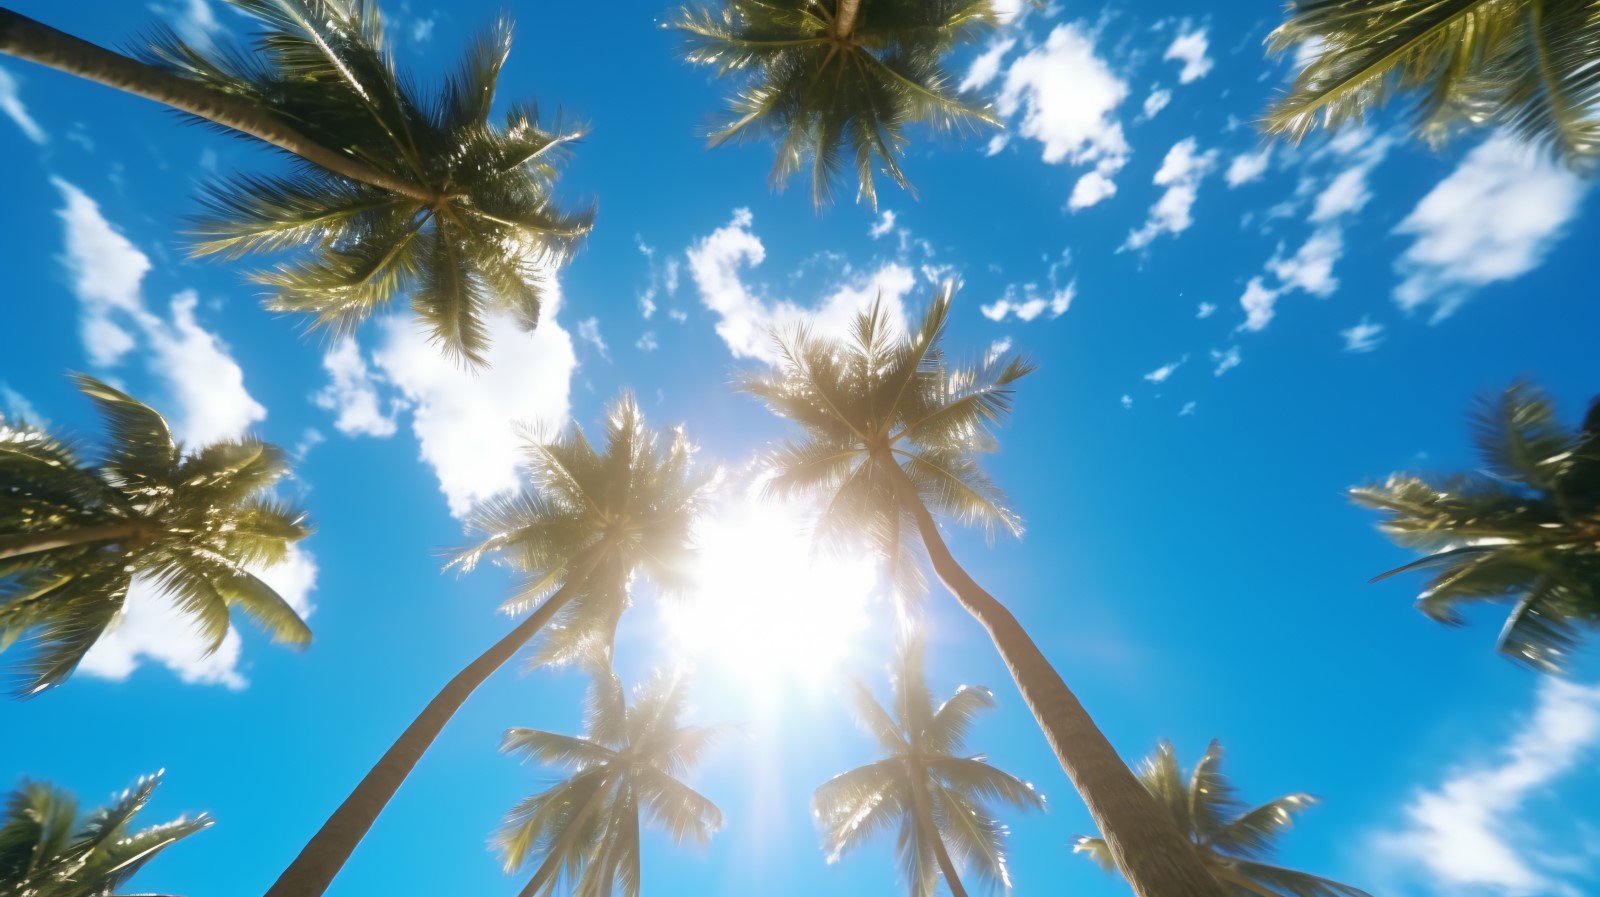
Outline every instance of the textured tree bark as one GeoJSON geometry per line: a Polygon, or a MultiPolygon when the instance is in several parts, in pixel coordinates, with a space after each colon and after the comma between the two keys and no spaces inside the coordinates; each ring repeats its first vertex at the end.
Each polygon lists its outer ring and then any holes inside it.
{"type": "Polygon", "coordinates": [[[8,9],[0,8],[0,52],[33,62],[148,99],[264,141],[341,176],[375,186],[428,204],[438,199],[434,191],[406,181],[315,142],[256,105],[67,34],[8,9]]]}
{"type": "Polygon", "coordinates": [[[839,0],[835,21],[835,36],[840,39],[848,38],[852,35],[859,12],[862,0],[839,0]]]}
{"type": "Polygon", "coordinates": [[[1067,772],[1104,837],[1120,870],[1139,897],[1226,897],[1221,886],[1204,868],[1194,850],[1125,764],[1068,687],[1010,611],[977,584],[955,560],[911,480],[893,459],[878,457],[902,505],[913,515],[937,575],[960,604],[986,629],[1063,769],[1067,772]]]}
{"type": "Polygon", "coordinates": [[[519,893],[519,897],[533,897],[560,872],[562,860],[583,827],[598,810],[605,792],[610,786],[610,781],[602,780],[577,814],[568,824],[528,884],[519,893]]]}
{"type": "Polygon", "coordinates": [[[101,542],[114,542],[138,536],[144,526],[136,522],[127,522],[45,532],[13,534],[0,536],[0,560],[62,548],[101,542]]]}
{"type": "Polygon", "coordinates": [[[503,666],[577,593],[577,587],[591,574],[601,557],[601,545],[587,550],[561,588],[511,632],[462,670],[433,698],[330,817],[268,891],[266,897],[320,897],[440,732],[476,688],[503,666]]]}

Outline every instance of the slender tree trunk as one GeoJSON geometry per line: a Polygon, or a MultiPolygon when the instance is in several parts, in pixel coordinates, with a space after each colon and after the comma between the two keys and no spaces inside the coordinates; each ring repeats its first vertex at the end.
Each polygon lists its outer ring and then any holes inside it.
{"type": "Polygon", "coordinates": [[[428,204],[437,198],[433,191],[396,177],[314,141],[250,101],[235,97],[67,34],[8,9],[0,8],[0,52],[33,62],[149,99],[264,141],[341,176],[394,192],[428,204]]]}
{"type": "Polygon", "coordinates": [[[962,883],[933,817],[930,798],[926,788],[926,769],[918,763],[913,765],[910,776],[914,802],[919,826],[923,828],[935,855],[936,861],[952,897],[969,897],[962,883]]]}
{"type": "Polygon", "coordinates": [[[576,594],[576,587],[590,575],[601,557],[602,546],[596,545],[578,562],[562,587],[511,632],[462,670],[433,698],[330,817],[268,891],[266,897],[320,897],[434,740],[475,689],[505,664],[576,594]]]}
{"type": "Polygon", "coordinates": [[[986,629],[1052,749],[1087,805],[1117,864],[1138,897],[1224,897],[1224,890],[1203,866],[1193,848],[1125,764],[1068,687],[1011,612],[978,585],[955,560],[909,478],[891,458],[878,458],[904,507],[913,515],[937,575],[956,600],[986,629]]]}
{"type": "Polygon", "coordinates": [[[143,528],[143,524],[131,522],[107,524],[44,532],[13,534],[0,536],[0,560],[57,549],[94,543],[119,541],[137,536],[143,528]]]}
{"type": "Polygon", "coordinates": [[[834,29],[836,37],[843,39],[852,35],[859,13],[862,0],[839,0],[836,12],[834,29]]]}
{"type": "Polygon", "coordinates": [[[560,872],[566,855],[586,824],[599,809],[604,795],[610,784],[608,780],[603,779],[576,815],[572,818],[543,861],[528,884],[519,893],[519,897],[533,897],[560,872]]]}

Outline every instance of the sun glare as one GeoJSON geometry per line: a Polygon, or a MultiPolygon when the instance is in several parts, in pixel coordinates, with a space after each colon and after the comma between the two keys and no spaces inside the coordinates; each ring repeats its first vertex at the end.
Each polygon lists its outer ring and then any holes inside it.
{"type": "Polygon", "coordinates": [[[689,595],[663,603],[668,650],[756,701],[770,701],[787,689],[813,690],[827,686],[859,645],[861,634],[868,628],[868,606],[876,581],[875,565],[869,557],[843,558],[813,549],[804,507],[766,503],[752,489],[723,504],[719,512],[708,515],[700,525],[697,585],[689,595]]]}

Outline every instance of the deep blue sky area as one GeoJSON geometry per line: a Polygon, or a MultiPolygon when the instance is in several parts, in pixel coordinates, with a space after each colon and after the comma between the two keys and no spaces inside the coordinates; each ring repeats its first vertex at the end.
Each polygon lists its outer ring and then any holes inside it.
{"type": "MultiPolygon", "coordinates": [[[[1054,3],[1025,13],[949,62],[956,77],[995,99],[1008,129],[948,138],[915,131],[904,163],[918,196],[882,183],[876,212],[846,191],[819,213],[801,183],[773,192],[769,144],[704,147],[727,86],[679,61],[665,3],[384,2],[399,66],[432,86],[473,32],[504,11],[518,26],[499,96],[592,128],[563,168],[561,196],[599,205],[596,229],[558,279],[560,297],[534,337],[501,327],[494,372],[475,379],[432,357],[398,304],[342,345],[262,308],[246,262],[190,260],[182,234],[202,181],[232,172],[283,170],[282,159],[140,100],[12,59],[0,59],[0,149],[12,190],[0,261],[8,276],[0,334],[0,413],[42,420],[92,442],[99,426],[64,374],[87,370],[128,386],[197,440],[252,430],[296,453],[296,476],[283,487],[316,521],[293,574],[317,642],[294,654],[245,629],[226,655],[201,661],[149,605],[69,684],[30,701],[0,703],[0,784],[39,777],[98,802],[144,773],[167,770],[148,821],[205,809],[219,825],[166,853],[133,882],[137,892],[248,896],[262,891],[436,688],[508,627],[495,609],[513,582],[504,571],[439,572],[472,504],[514,483],[512,419],[599,428],[606,402],[632,388],[654,424],[683,426],[733,484],[783,426],[728,386],[734,373],[770,363],[760,328],[813,315],[824,329],[880,290],[896,314],[919,315],[940,278],[959,279],[950,350],[974,358],[1006,344],[1036,361],[988,467],[1028,524],[1020,541],[952,530],[953,548],[978,580],[1013,608],[1125,757],[1136,761],[1168,738],[1191,765],[1215,737],[1246,800],[1306,790],[1321,800],[1286,837],[1278,860],[1387,895],[1576,895],[1600,891],[1600,662],[1582,660],[1569,680],[1548,680],[1496,657],[1497,608],[1449,630],[1412,610],[1417,580],[1366,581],[1408,559],[1342,491],[1394,471],[1474,468],[1466,415],[1475,400],[1521,378],[1544,387],[1573,422],[1597,389],[1591,248],[1600,237],[1587,182],[1493,134],[1476,131],[1437,151],[1414,142],[1397,114],[1297,147],[1269,143],[1254,126],[1293,62],[1263,54],[1280,3],[1054,3]]],[[[775,596],[764,553],[718,581],[783,633],[723,624],[750,652],[785,658],[754,685],[713,649],[695,654],[646,587],[622,625],[618,669],[629,683],[694,654],[694,721],[743,725],[692,778],[728,817],[707,849],[645,836],[643,886],[650,895],[880,895],[900,890],[890,837],[828,865],[809,814],[812,787],[875,756],[839,686],[851,674],[884,685],[893,615],[850,594],[775,596]]],[[[504,671],[473,698],[422,763],[335,884],[330,894],[514,894],[526,878],[506,876],[485,845],[504,812],[555,775],[498,754],[499,733],[512,725],[578,732],[584,678],[575,671],[504,671]]],[[[1070,850],[1092,825],[980,629],[940,590],[925,602],[934,692],[988,684],[1001,704],[975,727],[968,747],[1041,788],[1050,811],[1006,816],[1018,893],[1124,895],[1126,886],[1070,850]]],[[[219,0],[22,2],[15,9],[93,41],[127,49],[156,20],[219,42],[252,26],[219,0]]],[[[773,558],[805,552],[797,531],[780,529],[773,558]]]]}

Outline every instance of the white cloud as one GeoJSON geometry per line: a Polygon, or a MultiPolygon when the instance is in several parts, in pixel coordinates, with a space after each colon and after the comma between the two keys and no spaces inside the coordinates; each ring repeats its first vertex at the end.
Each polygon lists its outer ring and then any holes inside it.
{"type": "MultiPolygon", "coordinates": [[[[132,584],[122,611],[112,629],[87,652],[78,670],[86,674],[116,681],[126,680],[144,659],[161,664],[177,674],[184,683],[222,686],[237,690],[248,685],[240,666],[243,645],[237,629],[231,627],[216,651],[206,654],[205,644],[188,619],[178,612],[157,584],[141,577],[132,584]]],[[[312,554],[292,544],[285,560],[275,566],[246,568],[276,591],[305,618],[314,610],[310,600],[318,569],[312,554]]]]}
{"type": "Polygon", "coordinates": [[[1236,367],[1242,362],[1241,349],[1236,345],[1231,345],[1225,350],[1218,350],[1214,349],[1210,351],[1210,357],[1215,366],[1213,375],[1219,377],[1236,367]]]}
{"type": "Polygon", "coordinates": [[[25,421],[38,426],[45,426],[48,422],[28,399],[5,383],[0,382],[0,420],[25,421]]]}
{"type": "Polygon", "coordinates": [[[1338,281],[1333,275],[1333,267],[1342,256],[1344,246],[1342,232],[1338,227],[1325,227],[1315,231],[1295,253],[1287,258],[1276,256],[1268,262],[1268,269],[1280,280],[1280,290],[1299,289],[1319,297],[1327,297],[1337,289],[1338,281]]]}
{"type": "Polygon", "coordinates": [[[1134,401],[1131,396],[1127,394],[1123,394],[1120,399],[1120,403],[1124,409],[1130,410],[1133,407],[1134,401]]]}
{"type": "Polygon", "coordinates": [[[145,310],[141,290],[142,278],[152,269],[149,259],[105,219],[95,201],[76,187],[60,179],[52,179],[66,203],[58,214],[65,224],[65,263],[73,279],[73,289],[81,305],[83,339],[92,363],[101,366],[114,364],[135,346],[135,336],[113,318],[120,314],[135,315],[145,310]]]}
{"type": "Polygon", "coordinates": [[[1083,175],[1076,182],[1070,195],[1068,205],[1070,210],[1075,212],[1097,204],[1114,195],[1117,189],[1115,182],[1098,168],[1083,175]]]}
{"type": "MultiPolygon", "coordinates": [[[[1531,718],[1491,760],[1478,751],[1473,762],[1457,770],[1438,787],[1418,792],[1405,807],[1405,824],[1397,831],[1382,833],[1375,841],[1400,860],[1407,873],[1425,878],[1435,887],[1519,897],[1548,894],[1577,896],[1582,892],[1562,879],[1562,869],[1571,862],[1548,843],[1559,831],[1543,837],[1518,815],[1526,803],[1578,768],[1600,745],[1600,686],[1582,686],[1556,678],[1541,678],[1536,708],[1531,718]]],[[[1570,818],[1557,824],[1570,833],[1570,818]]]]}
{"type": "Polygon", "coordinates": [[[40,125],[34,120],[21,99],[19,85],[7,69],[0,67],[0,112],[10,118],[30,141],[41,146],[48,142],[48,135],[40,125]]]}
{"type": "Polygon", "coordinates": [[[986,357],[991,362],[1009,352],[1013,346],[1013,341],[1008,337],[1003,337],[992,342],[986,357]]]}
{"type": "Polygon", "coordinates": [[[1371,194],[1366,184],[1371,165],[1359,164],[1339,173],[1316,198],[1309,220],[1313,222],[1325,222],[1360,211],[1371,200],[1371,194]]]}
{"type": "Polygon", "coordinates": [[[1151,119],[1169,104],[1172,98],[1172,94],[1170,90],[1157,87],[1153,89],[1144,101],[1142,108],[1142,117],[1146,120],[1151,119]]]}
{"type": "Polygon", "coordinates": [[[578,322],[576,330],[578,337],[594,346],[601,356],[606,359],[610,359],[608,348],[603,338],[597,317],[591,316],[578,322]]]}
{"type": "MultiPolygon", "coordinates": [[[[1094,36],[1077,23],[1056,26],[1043,44],[1012,60],[997,99],[997,108],[1007,119],[1022,115],[1015,132],[1042,144],[1042,158],[1046,163],[1094,164],[1100,179],[1108,181],[1125,163],[1130,150],[1121,124],[1115,117],[1115,110],[1129,94],[1128,86],[1095,51],[1094,36]]],[[[1090,191],[1109,195],[1103,186],[1090,191]]]]}
{"type": "Polygon", "coordinates": [[[201,445],[215,441],[239,438],[253,424],[265,419],[268,412],[245,390],[243,372],[224,343],[214,334],[200,326],[194,316],[199,297],[190,289],[176,295],[171,304],[171,323],[149,316],[140,316],[152,351],[147,366],[167,385],[167,391],[177,403],[177,412],[171,416],[175,437],[191,445],[201,445]]]}
{"type": "Polygon", "coordinates": [[[1477,289],[1488,284],[1514,279],[1538,266],[1576,214],[1589,185],[1558,164],[1509,136],[1495,135],[1470,152],[1456,169],[1433,188],[1395,230],[1415,239],[1395,265],[1402,278],[1394,293],[1397,303],[1408,312],[1432,305],[1434,322],[1450,315],[1477,289]]]}
{"type": "Polygon", "coordinates": [[[1187,362],[1189,356],[1185,356],[1176,361],[1168,363],[1144,375],[1143,379],[1151,383],[1159,385],[1167,381],[1177,369],[1187,362]]]}
{"type": "Polygon", "coordinates": [[[172,21],[172,26],[181,38],[192,45],[204,48],[212,46],[214,37],[223,30],[207,0],[174,0],[169,4],[153,5],[153,9],[161,16],[172,21]]]}
{"type": "Polygon", "coordinates": [[[984,52],[973,60],[959,86],[962,92],[984,88],[1000,74],[1002,60],[1016,44],[1016,39],[1001,39],[991,42],[984,52]]]}
{"type": "Polygon", "coordinates": [[[1232,159],[1225,173],[1226,182],[1230,188],[1258,180],[1263,176],[1269,167],[1271,156],[1271,146],[1254,153],[1242,153],[1232,159]]]}
{"type": "Polygon", "coordinates": [[[869,227],[869,236],[875,240],[887,235],[894,229],[896,216],[892,210],[884,209],[881,213],[878,220],[869,227]]]}
{"type": "Polygon", "coordinates": [[[1239,329],[1255,332],[1263,330],[1275,315],[1274,308],[1279,292],[1265,286],[1261,277],[1252,277],[1240,299],[1240,305],[1246,314],[1246,320],[1240,325],[1239,329]]]}
{"type": "Polygon", "coordinates": [[[1075,296],[1076,287],[1075,282],[1046,294],[1041,294],[1037,284],[1027,283],[1019,288],[1017,284],[1008,285],[1002,298],[980,307],[980,311],[986,318],[997,322],[1005,320],[1008,315],[1023,321],[1031,321],[1048,311],[1050,318],[1054,319],[1066,312],[1075,296]]]}
{"type": "Polygon", "coordinates": [[[1186,402],[1181,408],[1179,412],[1179,417],[1193,416],[1197,408],[1197,402],[1191,400],[1186,402]]]}
{"type": "Polygon", "coordinates": [[[1340,331],[1340,335],[1345,342],[1344,351],[1355,353],[1365,353],[1374,350],[1381,341],[1385,329],[1384,325],[1372,323],[1365,315],[1360,322],[1350,328],[1340,331]]]}
{"type": "Polygon", "coordinates": [[[715,329],[736,358],[755,358],[775,364],[779,359],[770,336],[772,330],[807,321],[821,333],[839,335],[846,333],[855,314],[881,297],[892,321],[903,327],[905,316],[905,299],[918,280],[911,268],[898,262],[887,263],[869,275],[858,275],[813,307],[802,307],[789,300],[764,298],[744,283],[742,269],[759,265],[765,258],[765,248],[752,229],[753,219],[748,209],[738,209],[729,224],[696,242],[687,252],[689,271],[705,306],[720,317],[715,329]]]}
{"type": "Polygon", "coordinates": [[[1208,318],[1217,311],[1218,305],[1208,302],[1202,302],[1197,306],[1196,319],[1204,319],[1208,318]]]}
{"type": "Polygon", "coordinates": [[[1163,60],[1177,60],[1183,64],[1178,78],[1182,84],[1189,84],[1206,75],[1211,69],[1213,64],[1207,53],[1209,46],[1205,28],[1181,32],[1169,46],[1163,56],[1163,60]]]}
{"type": "Polygon", "coordinates": [[[414,42],[421,44],[428,42],[431,38],[435,27],[436,21],[432,15],[419,19],[412,24],[411,31],[411,37],[414,42]]]}
{"type": "Polygon", "coordinates": [[[1197,142],[1192,136],[1175,144],[1169,151],[1153,179],[1153,183],[1167,188],[1151,209],[1145,224],[1129,234],[1121,249],[1142,249],[1162,233],[1179,234],[1193,224],[1192,210],[1201,180],[1215,165],[1216,151],[1197,152],[1197,142]]]}
{"type": "Polygon", "coordinates": [[[385,438],[393,435],[397,429],[393,407],[385,413],[373,375],[354,338],[346,337],[334,345],[324,356],[322,363],[330,378],[329,384],[315,396],[314,401],[321,408],[337,411],[335,427],[346,436],[364,435],[385,438]]]}
{"type": "Polygon", "coordinates": [[[636,348],[645,352],[651,352],[659,348],[659,343],[655,333],[652,331],[647,331],[639,337],[635,344],[636,348]]]}

